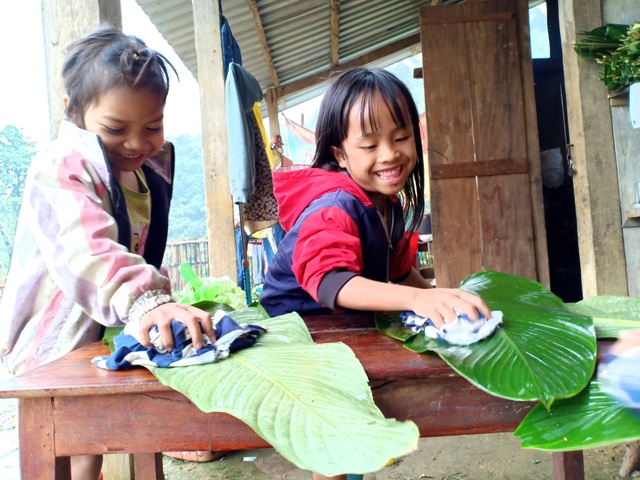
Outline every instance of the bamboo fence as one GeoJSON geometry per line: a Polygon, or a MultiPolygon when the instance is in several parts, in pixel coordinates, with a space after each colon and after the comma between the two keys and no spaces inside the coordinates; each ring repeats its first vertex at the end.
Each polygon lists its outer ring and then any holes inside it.
{"type": "Polygon", "coordinates": [[[168,242],[165,251],[163,264],[168,270],[168,275],[171,281],[172,292],[178,292],[184,288],[185,282],[180,273],[179,268],[182,263],[186,263],[190,265],[198,277],[204,278],[209,276],[208,245],[208,240],[186,240],[188,241],[168,242]]]}

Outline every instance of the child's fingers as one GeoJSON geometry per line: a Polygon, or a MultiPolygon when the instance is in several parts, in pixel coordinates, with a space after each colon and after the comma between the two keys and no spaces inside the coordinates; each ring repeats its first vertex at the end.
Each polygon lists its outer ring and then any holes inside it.
{"type": "MultiPolygon", "coordinates": [[[[213,344],[216,340],[215,330],[213,326],[212,317],[208,312],[199,309],[185,304],[184,307],[193,317],[197,323],[193,325],[197,330],[197,336],[201,342],[202,342],[202,336],[200,326],[213,344]]],[[[191,333],[194,340],[194,345],[196,348],[202,348],[203,343],[198,347],[195,342],[195,338],[191,330],[191,326],[188,324],[191,333]]]]}
{"type": "Polygon", "coordinates": [[[461,290],[459,292],[460,298],[464,300],[466,304],[464,305],[465,309],[461,310],[472,320],[476,320],[479,316],[478,312],[485,316],[488,320],[491,316],[491,311],[484,301],[478,296],[461,290]]]}
{"type": "Polygon", "coordinates": [[[188,310],[183,306],[182,311],[179,316],[175,319],[186,325],[189,331],[194,348],[198,350],[204,347],[204,345],[201,328],[200,329],[201,322],[201,318],[195,315],[188,310]]]}
{"type": "Polygon", "coordinates": [[[431,319],[436,327],[440,327],[445,323],[451,323],[455,321],[458,312],[465,314],[472,320],[477,320],[481,312],[487,318],[491,318],[491,312],[489,308],[480,297],[458,289],[435,289],[434,291],[438,296],[438,300],[433,299],[429,304],[427,310],[423,315],[431,319]]]}
{"type": "Polygon", "coordinates": [[[139,328],[139,332],[138,337],[140,342],[144,347],[149,348],[153,346],[152,343],[150,339],[149,332],[150,326],[145,326],[145,323],[142,323],[139,328]]]}
{"type": "Polygon", "coordinates": [[[448,322],[446,315],[446,310],[442,312],[438,309],[432,309],[432,313],[426,315],[426,317],[430,319],[433,323],[436,328],[440,328],[443,325],[448,322]]]}

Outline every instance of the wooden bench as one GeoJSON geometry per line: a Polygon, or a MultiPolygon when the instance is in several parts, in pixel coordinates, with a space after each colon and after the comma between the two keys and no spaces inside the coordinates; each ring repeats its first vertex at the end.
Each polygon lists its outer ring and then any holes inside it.
{"type": "MultiPolygon", "coordinates": [[[[108,354],[108,348],[99,342],[73,352],[60,359],[0,384],[0,398],[18,398],[20,459],[22,479],[70,479],[70,455],[89,454],[133,453],[136,480],[164,479],[161,452],[180,450],[242,450],[270,446],[242,422],[225,413],[203,413],[181,394],[159,383],[147,369],[139,368],[122,372],[112,372],[96,368],[89,362],[92,357],[108,354]]],[[[371,314],[307,317],[305,321],[316,343],[343,342],[350,346],[362,364],[369,378],[376,403],[385,416],[403,420],[410,419],[416,423],[422,437],[506,432],[513,431],[532,407],[533,403],[514,402],[498,398],[479,390],[454,372],[438,356],[412,353],[399,342],[377,332],[371,314]]],[[[580,480],[584,478],[582,452],[554,453],[554,479],[559,480],[580,480]]]]}

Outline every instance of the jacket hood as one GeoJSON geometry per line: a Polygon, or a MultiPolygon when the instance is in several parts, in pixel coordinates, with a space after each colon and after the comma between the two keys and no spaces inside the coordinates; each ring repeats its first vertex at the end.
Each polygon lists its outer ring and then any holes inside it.
{"type": "Polygon", "coordinates": [[[280,222],[285,231],[289,231],[294,225],[304,210],[316,199],[328,193],[343,190],[353,195],[366,206],[374,207],[373,203],[362,189],[345,173],[333,171],[326,171],[319,168],[306,168],[288,171],[273,171],[274,193],[278,202],[280,222]]]}

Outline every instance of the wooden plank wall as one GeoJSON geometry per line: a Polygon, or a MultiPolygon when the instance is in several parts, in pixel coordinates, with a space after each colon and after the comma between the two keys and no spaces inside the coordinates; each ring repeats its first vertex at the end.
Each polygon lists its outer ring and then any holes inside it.
{"type": "Polygon", "coordinates": [[[520,37],[528,34],[528,27],[522,28],[521,11],[526,11],[526,3],[497,0],[456,5],[436,6],[421,9],[421,32],[429,145],[429,158],[435,270],[438,287],[452,287],[471,274],[484,270],[496,270],[532,278],[548,285],[548,263],[539,172],[539,157],[532,78],[524,79],[523,74],[530,74],[530,56],[520,48],[520,37]],[[529,69],[523,67],[528,61],[529,69]]]}

